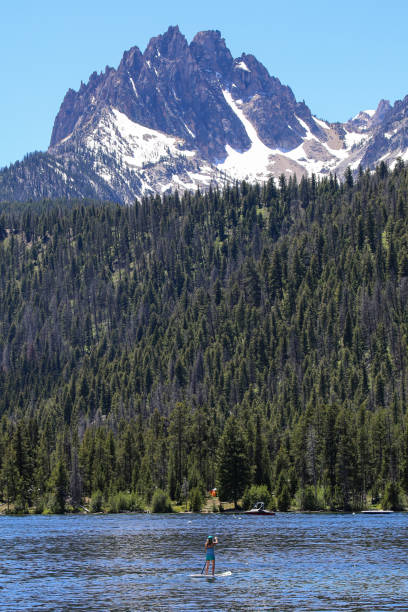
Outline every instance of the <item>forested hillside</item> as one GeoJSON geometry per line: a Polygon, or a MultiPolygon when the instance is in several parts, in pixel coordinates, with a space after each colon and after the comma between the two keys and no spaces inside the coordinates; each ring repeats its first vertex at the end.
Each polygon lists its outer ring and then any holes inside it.
{"type": "Polygon", "coordinates": [[[41,510],[50,498],[62,509],[67,498],[74,507],[85,496],[111,496],[121,491],[133,492],[148,501],[157,487],[167,491],[173,500],[181,500],[188,489],[196,495],[218,484],[222,499],[237,500],[249,484],[266,485],[282,510],[290,504],[300,507],[360,508],[373,499],[395,507],[408,491],[408,433],[406,415],[408,375],[408,170],[401,161],[391,173],[383,163],[375,173],[362,173],[354,182],[350,171],[341,185],[336,178],[269,181],[264,186],[242,183],[224,190],[149,198],[127,208],[112,204],[48,202],[24,205],[0,204],[0,450],[2,499],[22,508],[35,504],[41,510]]]}

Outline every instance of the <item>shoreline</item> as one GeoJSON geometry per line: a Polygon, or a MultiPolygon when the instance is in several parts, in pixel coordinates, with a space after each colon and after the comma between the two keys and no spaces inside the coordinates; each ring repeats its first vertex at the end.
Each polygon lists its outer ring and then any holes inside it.
{"type": "MultiPolygon", "coordinates": [[[[201,511],[197,512],[191,511],[153,512],[149,510],[139,511],[134,511],[128,510],[116,512],[93,512],[87,509],[83,509],[79,511],[67,511],[63,513],[42,512],[40,513],[30,511],[22,513],[0,509],[0,517],[10,516],[14,517],[35,516],[79,516],[116,515],[120,514],[127,515],[159,515],[163,514],[184,515],[210,515],[214,514],[219,515],[243,515],[247,516],[243,510],[227,510],[215,512],[201,511]]],[[[286,511],[276,511],[274,516],[294,514],[317,515],[327,515],[331,514],[342,515],[354,515],[363,514],[366,516],[371,514],[376,515],[384,515],[405,513],[408,512],[408,508],[396,510],[385,510],[381,508],[368,508],[359,510],[308,510],[294,509],[286,511]]]]}

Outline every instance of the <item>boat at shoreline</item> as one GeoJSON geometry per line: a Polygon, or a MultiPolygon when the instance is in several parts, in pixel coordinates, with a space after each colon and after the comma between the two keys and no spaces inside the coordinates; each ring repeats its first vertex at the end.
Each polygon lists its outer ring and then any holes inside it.
{"type": "Polygon", "coordinates": [[[382,514],[390,514],[395,512],[393,510],[389,510],[377,509],[375,510],[365,510],[361,511],[361,514],[377,514],[375,515],[382,514]]]}
{"type": "Polygon", "coordinates": [[[245,515],[258,516],[274,516],[276,512],[269,510],[265,509],[264,504],[264,502],[257,502],[253,508],[244,512],[245,515]]]}

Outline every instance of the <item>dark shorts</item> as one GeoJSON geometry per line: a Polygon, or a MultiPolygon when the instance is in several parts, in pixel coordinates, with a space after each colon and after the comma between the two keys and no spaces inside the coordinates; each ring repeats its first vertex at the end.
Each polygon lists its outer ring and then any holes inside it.
{"type": "Polygon", "coordinates": [[[206,552],[206,561],[216,560],[215,559],[214,551],[212,550],[206,552]]]}

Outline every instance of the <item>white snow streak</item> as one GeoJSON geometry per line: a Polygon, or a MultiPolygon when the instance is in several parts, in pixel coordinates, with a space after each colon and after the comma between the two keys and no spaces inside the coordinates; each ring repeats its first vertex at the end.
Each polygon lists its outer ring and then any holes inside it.
{"type": "Polygon", "coordinates": [[[330,129],[326,122],[323,121],[313,116],[313,118],[314,122],[324,129],[326,129],[324,130],[330,129]]]}
{"type": "Polygon", "coordinates": [[[132,87],[136,97],[139,97],[139,95],[136,89],[136,87],[133,79],[129,74],[129,78],[132,85],[132,87]]]}
{"type": "Polygon", "coordinates": [[[187,131],[192,137],[192,138],[196,138],[195,134],[193,133],[187,125],[185,122],[184,125],[187,131]]]}

